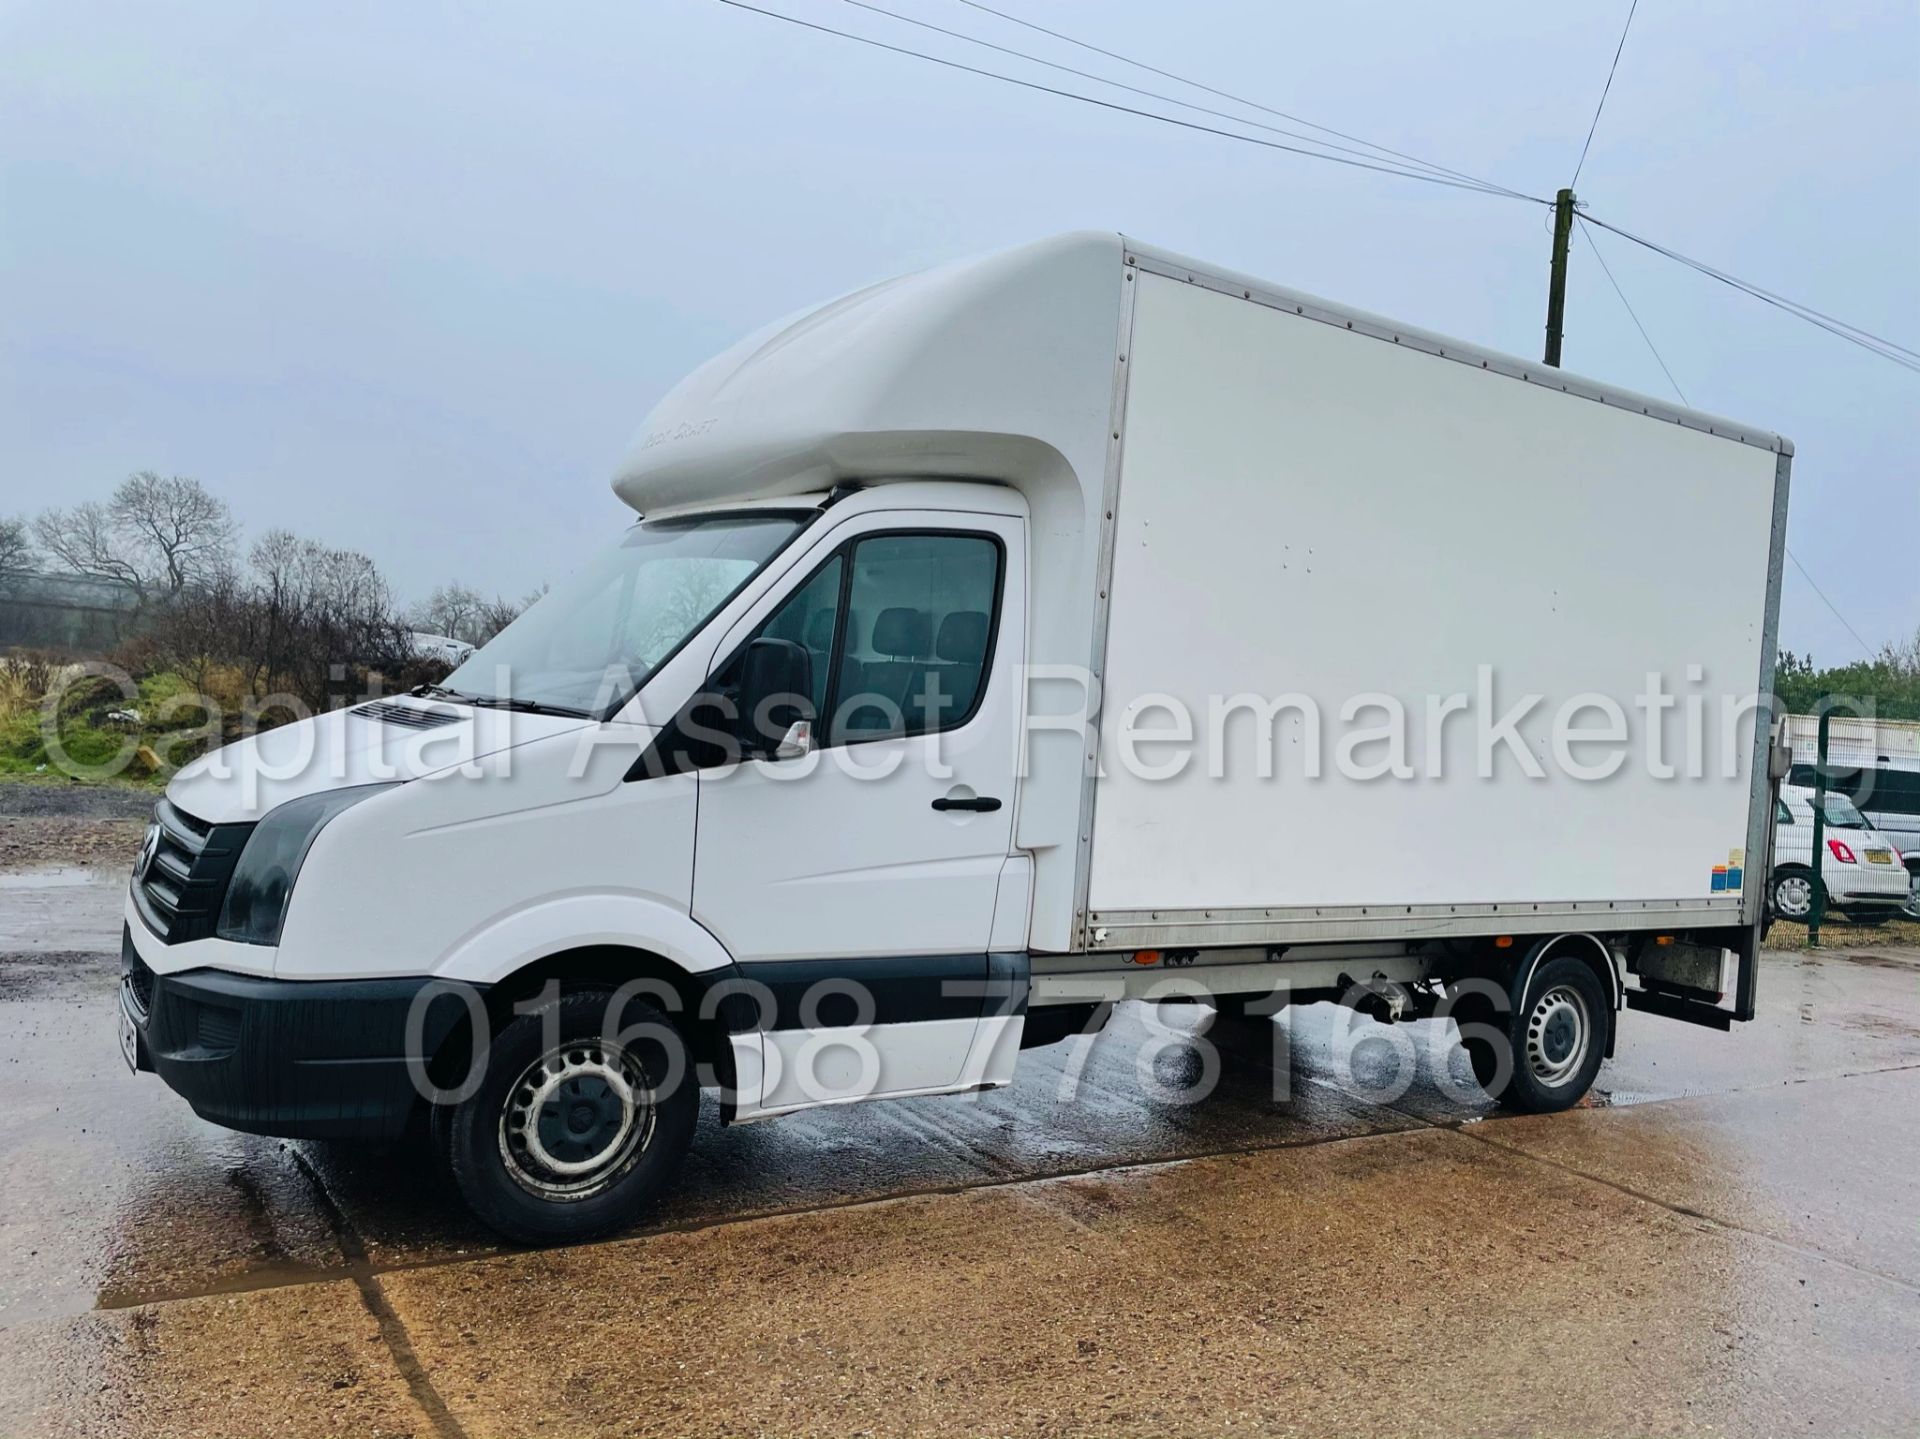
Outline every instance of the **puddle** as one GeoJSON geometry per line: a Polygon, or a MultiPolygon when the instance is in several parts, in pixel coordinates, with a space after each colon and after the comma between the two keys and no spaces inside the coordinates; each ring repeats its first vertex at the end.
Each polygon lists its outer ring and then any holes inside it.
{"type": "Polygon", "coordinates": [[[103,871],[73,866],[58,866],[48,868],[0,873],[0,891],[35,891],[82,887],[105,882],[109,876],[103,871]]]}

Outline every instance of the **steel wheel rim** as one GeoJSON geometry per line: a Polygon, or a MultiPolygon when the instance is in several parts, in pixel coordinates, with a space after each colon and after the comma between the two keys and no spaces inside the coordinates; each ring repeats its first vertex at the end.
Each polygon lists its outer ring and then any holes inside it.
{"type": "Polygon", "coordinates": [[[1571,985],[1557,985],[1545,992],[1536,1002],[1528,1018],[1525,1041],[1528,1066],[1533,1075],[1546,1086],[1556,1087],[1569,1081],[1584,1064],[1591,1043],[1592,1023],[1585,997],[1571,985]]]}
{"type": "Polygon", "coordinates": [[[1812,885],[1808,878],[1797,875],[1789,875],[1779,880],[1775,887],[1775,910],[1785,918],[1800,919],[1810,913],[1812,905],[1812,885]]]}
{"type": "Polygon", "coordinates": [[[639,1063],[625,1048],[599,1039],[557,1046],[530,1064],[504,1094],[498,1129],[499,1150],[508,1175],[523,1189],[545,1200],[578,1201],[602,1192],[631,1168],[651,1142],[658,1110],[639,1063]]]}

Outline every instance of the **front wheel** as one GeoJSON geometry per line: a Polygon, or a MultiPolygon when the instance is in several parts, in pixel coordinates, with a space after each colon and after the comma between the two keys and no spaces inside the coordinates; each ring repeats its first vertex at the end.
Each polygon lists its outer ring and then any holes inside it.
{"type": "Polygon", "coordinates": [[[1495,1017],[1492,1005],[1483,1000],[1468,1010],[1455,1009],[1475,1077],[1489,1096],[1505,1106],[1536,1114],[1569,1109],[1587,1093],[1596,1078],[1604,1056],[1609,1001],[1596,971],[1578,958],[1562,957],[1538,966],[1520,1005],[1506,1016],[1495,1017]]]}
{"type": "Polygon", "coordinates": [[[440,1116],[447,1163],[462,1197],[480,1219],[510,1240],[533,1245],[584,1240],[633,1223],[664,1191],[690,1144],[698,1107],[697,1088],[685,1042],[667,1017],[645,1001],[630,1000],[618,1016],[610,1015],[608,993],[588,990],[545,1000],[507,1023],[491,1041],[483,1079],[469,1098],[440,1116]]]}

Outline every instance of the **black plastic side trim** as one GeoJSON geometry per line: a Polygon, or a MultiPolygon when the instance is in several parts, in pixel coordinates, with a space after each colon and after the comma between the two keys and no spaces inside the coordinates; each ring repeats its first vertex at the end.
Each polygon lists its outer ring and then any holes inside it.
{"type": "Polygon", "coordinates": [[[833,1028],[1017,1015],[1026,1013],[1030,971],[1029,956],[1021,951],[951,955],[845,958],[747,963],[714,988],[732,992],[729,1027],[738,1032],[760,1027],[775,1031],[805,1028],[833,1028]]]}
{"type": "Polygon", "coordinates": [[[1627,1008],[1725,1031],[1730,1030],[1735,1017],[1732,1011],[1698,1001],[1656,991],[1629,989],[1625,994],[1627,1008]]]}

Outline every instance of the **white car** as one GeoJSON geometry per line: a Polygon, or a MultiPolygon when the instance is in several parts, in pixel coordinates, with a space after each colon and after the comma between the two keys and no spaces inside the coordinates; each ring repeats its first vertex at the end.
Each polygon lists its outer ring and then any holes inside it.
{"type": "MultiPolygon", "coordinates": [[[[1899,913],[1909,902],[1912,881],[1899,848],[1869,824],[1856,806],[1844,795],[1830,790],[1825,796],[1822,875],[1828,891],[1828,906],[1856,922],[1878,922],[1899,913]]],[[[1777,802],[1774,865],[1768,894],[1776,917],[1805,922],[1813,908],[1812,862],[1815,790],[1783,784],[1777,802]]]]}
{"type": "Polygon", "coordinates": [[[416,654],[423,658],[436,659],[456,668],[474,653],[475,646],[453,637],[423,632],[411,632],[409,636],[416,654]]]}
{"type": "MultiPolygon", "coordinates": [[[[1902,731],[1914,726],[1882,721],[1873,745],[1866,750],[1836,748],[1828,763],[1829,787],[1848,796],[1872,827],[1890,839],[1906,855],[1906,867],[1915,886],[1915,897],[1908,902],[1908,915],[1920,919],[1920,762],[1895,741],[1902,731]]],[[[1788,779],[1796,785],[1811,785],[1816,775],[1812,761],[1796,759],[1788,779]]]]}

